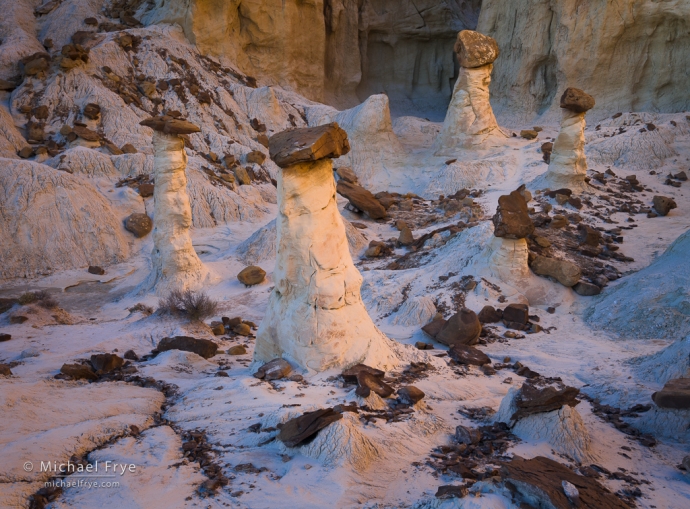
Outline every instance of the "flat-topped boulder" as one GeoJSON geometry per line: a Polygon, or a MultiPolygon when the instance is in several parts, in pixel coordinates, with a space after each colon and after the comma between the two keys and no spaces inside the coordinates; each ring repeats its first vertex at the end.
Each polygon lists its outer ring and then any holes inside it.
{"type": "Polygon", "coordinates": [[[652,398],[656,405],[663,408],[680,409],[690,409],[690,378],[678,378],[667,381],[662,390],[654,393],[652,398]]]}
{"type": "Polygon", "coordinates": [[[499,55],[499,50],[497,42],[493,38],[471,30],[463,30],[458,33],[457,40],[455,44],[454,49],[457,54],[460,65],[466,68],[474,68],[493,63],[499,55]]]}
{"type": "Polygon", "coordinates": [[[151,117],[140,122],[140,125],[148,127],[154,130],[165,134],[174,135],[190,134],[197,133],[201,131],[200,127],[188,121],[177,118],[167,115],[160,115],[162,116],[151,117]]]}
{"type": "Polygon", "coordinates": [[[283,168],[299,163],[314,161],[326,158],[337,158],[349,152],[350,146],[346,133],[336,122],[316,127],[291,129],[275,134],[269,138],[269,153],[272,160],[279,166],[283,168]]]}
{"type": "Polygon", "coordinates": [[[516,239],[525,238],[534,232],[535,227],[529,215],[527,203],[523,195],[519,191],[515,190],[508,195],[503,195],[499,197],[497,211],[492,219],[495,228],[494,232],[495,236],[516,239]]]}
{"type": "Polygon", "coordinates": [[[578,113],[583,113],[591,109],[595,106],[595,99],[590,95],[579,89],[570,87],[565,90],[565,91],[561,97],[560,102],[560,107],[578,113]]]}

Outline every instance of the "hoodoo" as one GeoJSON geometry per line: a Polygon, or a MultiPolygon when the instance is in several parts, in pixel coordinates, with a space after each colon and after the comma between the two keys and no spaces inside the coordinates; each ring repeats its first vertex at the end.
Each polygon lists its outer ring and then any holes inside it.
{"type": "Polygon", "coordinates": [[[193,247],[189,231],[192,224],[192,214],[189,197],[186,190],[187,180],[185,172],[187,161],[183,140],[180,135],[201,132],[199,127],[187,121],[163,115],[144,120],[140,124],[153,129],[154,165],[154,228],[153,232],[154,246],[152,257],[153,271],[144,285],[148,289],[154,289],[157,294],[163,295],[173,290],[199,289],[209,275],[209,271],[198,257],[193,247]]]}
{"type": "Polygon", "coordinates": [[[337,207],[331,158],[347,153],[350,149],[346,133],[335,122],[319,127],[287,130],[272,136],[269,141],[270,156],[282,170],[278,177],[277,255],[273,278],[275,287],[269,299],[268,309],[257,333],[255,360],[268,361],[277,357],[284,357],[309,370],[321,371],[331,367],[347,366],[362,362],[375,367],[390,366],[393,360],[387,339],[375,326],[362,303],[360,292],[362,278],[354,265],[350,254],[344,225],[337,207]]]}

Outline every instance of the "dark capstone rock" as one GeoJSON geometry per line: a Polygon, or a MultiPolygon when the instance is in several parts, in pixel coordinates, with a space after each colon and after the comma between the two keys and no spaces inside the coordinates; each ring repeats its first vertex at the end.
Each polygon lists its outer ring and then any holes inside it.
{"type": "Polygon", "coordinates": [[[654,393],[652,398],[656,405],[663,408],[680,409],[690,409],[690,378],[680,378],[670,380],[665,384],[662,390],[654,393]]]}
{"type": "Polygon", "coordinates": [[[116,369],[120,368],[124,363],[124,359],[115,354],[109,353],[97,354],[92,355],[90,361],[93,368],[96,372],[105,373],[109,373],[116,369]]]}
{"type": "Polygon", "coordinates": [[[516,190],[507,195],[500,196],[496,214],[492,218],[495,229],[494,236],[515,239],[525,238],[534,232],[535,227],[529,215],[527,204],[524,197],[520,192],[516,190]]]}
{"type": "Polygon", "coordinates": [[[561,97],[560,102],[560,107],[578,113],[583,113],[593,108],[595,104],[594,98],[590,95],[579,89],[573,88],[567,88],[561,97]]]}
{"type": "Polygon", "coordinates": [[[289,362],[282,358],[278,358],[272,360],[261,366],[253,376],[260,379],[269,380],[277,380],[289,376],[292,371],[292,367],[289,362]]]}
{"type": "Polygon", "coordinates": [[[422,327],[422,331],[431,337],[435,339],[436,337],[441,331],[445,326],[447,324],[447,320],[446,320],[439,316],[439,317],[434,318],[431,322],[426,325],[422,327]]]}
{"type": "Polygon", "coordinates": [[[653,207],[656,212],[661,216],[665,216],[673,209],[677,208],[676,202],[671,198],[663,196],[654,196],[653,201],[653,207]]]}
{"type": "Polygon", "coordinates": [[[420,401],[425,397],[425,393],[413,385],[400,388],[397,392],[398,398],[403,404],[409,405],[413,405],[420,401]]]}
{"type": "Polygon", "coordinates": [[[526,416],[533,414],[553,411],[561,408],[566,405],[573,407],[580,403],[576,398],[579,393],[579,389],[567,386],[560,382],[548,382],[538,377],[534,377],[525,381],[519,392],[515,401],[517,408],[511,419],[516,421],[526,416]]]}
{"type": "Polygon", "coordinates": [[[138,186],[137,190],[141,197],[145,198],[153,196],[155,187],[154,185],[155,184],[145,183],[138,186]]]}
{"type": "Polygon", "coordinates": [[[581,245],[586,245],[595,247],[599,245],[602,241],[602,234],[597,230],[593,228],[582,223],[578,224],[578,231],[577,238],[581,245]]]}
{"type": "Polygon", "coordinates": [[[139,357],[132,349],[128,350],[124,353],[124,359],[136,361],[140,360],[139,359],[139,357]]]}
{"type": "Polygon", "coordinates": [[[357,383],[357,378],[360,372],[364,372],[368,373],[377,378],[381,379],[385,376],[385,372],[371,367],[364,364],[357,364],[343,371],[341,375],[344,381],[352,384],[357,383]]]}
{"type": "Polygon", "coordinates": [[[89,266],[87,271],[91,274],[98,275],[104,275],[105,271],[102,267],[98,266],[89,266]]]}
{"type": "Polygon", "coordinates": [[[601,288],[594,284],[587,282],[583,281],[579,281],[577,284],[572,287],[574,291],[578,294],[582,296],[593,296],[597,295],[601,293],[601,288]]]}
{"type": "Polygon", "coordinates": [[[266,273],[264,270],[257,266],[249,266],[244,269],[237,275],[237,279],[243,284],[247,286],[252,286],[260,283],[264,281],[266,273]]]}
{"type": "Polygon", "coordinates": [[[167,115],[162,115],[164,116],[151,117],[139,123],[141,125],[149,127],[156,131],[172,135],[192,134],[200,132],[202,130],[198,126],[190,122],[167,115]]]}
{"type": "Polygon", "coordinates": [[[362,369],[357,375],[357,382],[358,386],[355,392],[357,395],[365,398],[369,396],[372,391],[382,397],[387,397],[394,393],[394,389],[380,379],[381,378],[370,373],[362,369]]]}
{"type": "Polygon", "coordinates": [[[83,112],[84,116],[92,120],[96,120],[100,117],[101,109],[99,105],[92,103],[88,103],[84,108],[83,112]]]}
{"type": "Polygon", "coordinates": [[[98,378],[96,374],[90,366],[83,364],[64,364],[61,368],[60,372],[65,375],[75,380],[85,379],[88,380],[95,380],[98,378]]]}
{"type": "Polygon", "coordinates": [[[293,447],[309,441],[314,438],[319,431],[332,423],[342,419],[342,413],[335,412],[332,408],[329,408],[305,413],[299,417],[289,420],[280,426],[280,431],[277,438],[288,447],[293,447]]]}
{"type": "Polygon", "coordinates": [[[482,436],[481,431],[475,428],[469,428],[461,425],[457,425],[454,437],[456,442],[460,444],[464,444],[469,445],[478,444],[481,440],[482,436]]]}
{"type": "Polygon", "coordinates": [[[529,320],[529,306],[525,304],[519,304],[509,304],[503,311],[503,320],[510,322],[515,322],[525,325],[529,320]]]}
{"type": "Polygon", "coordinates": [[[543,159],[547,164],[550,163],[550,159],[553,149],[553,142],[546,142],[542,144],[541,148],[543,156],[543,159]]]}
{"type": "Polygon", "coordinates": [[[461,364],[480,366],[491,363],[490,358],[480,350],[471,346],[460,344],[456,344],[448,352],[449,356],[455,361],[461,364]]]}
{"type": "Polygon", "coordinates": [[[347,199],[353,206],[366,214],[372,219],[380,219],[386,217],[386,210],[373,194],[364,188],[356,184],[351,183],[344,180],[339,180],[336,187],[338,193],[347,199]]]}
{"type": "Polygon", "coordinates": [[[125,229],[132,233],[135,237],[140,238],[145,236],[150,233],[153,227],[153,222],[147,214],[141,213],[133,213],[125,219],[125,224],[124,222],[125,229]]]}
{"type": "Polygon", "coordinates": [[[460,498],[466,497],[469,493],[469,488],[465,485],[444,485],[439,487],[434,497],[441,499],[460,498]]]}
{"type": "Polygon", "coordinates": [[[0,342],[3,342],[11,340],[12,336],[10,334],[4,333],[0,333],[0,342]]]}
{"type": "Polygon", "coordinates": [[[505,483],[511,488],[519,502],[532,507],[550,507],[560,509],[569,509],[575,506],[566,495],[563,486],[563,480],[575,486],[579,494],[579,502],[577,506],[581,508],[614,509],[629,509],[628,505],[593,478],[577,474],[562,464],[550,459],[540,456],[527,460],[516,455],[510,462],[503,463],[500,470],[500,474],[505,483]]]}
{"type": "Polygon", "coordinates": [[[454,49],[457,54],[460,65],[466,68],[476,68],[493,63],[499,55],[499,48],[495,39],[472,30],[462,30],[458,34],[454,49]]]}
{"type": "Polygon", "coordinates": [[[0,375],[4,376],[8,376],[12,375],[11,369],[9,365],[5,364],[0,364],[0,375]]]}
{"type": "Polygon", "coordinates": [[[480,323],[495,323],[499,322],[502,318],[503,314],[501,310],[498,310],[491,306],[488,305],[483,307],[478,316],[480,323]]]}
{"type": "Polygon", "coordinates": [[[483,328],[476,314],[471,310],[467,308],[463,308],[450,318],[443,328],[437,335],[435,339],[443,344],[450,346],[457,344],[471,345],[476,344],[483,328]]]}
{"type": "Polygon", "coordinates": [[[283,168],[299,163],[319,160],[326,158],[337,158],[349,152],[350,148],[346,133],[336,122],[316,127],[289,129],[273,135],[269,139],[269,153],[272,160],[279,166],[283,168]]]}
{"type": "Polygon", "coordinates": [[[192,352],[197,354],[206,359],[210,358],[216,355],[218,347],[217,344],[212,341],[205,339],[201,339],[185,336],[165,337],[158,343],[157,350],[161,352],[172,350],[178,350],[192,352]]]}

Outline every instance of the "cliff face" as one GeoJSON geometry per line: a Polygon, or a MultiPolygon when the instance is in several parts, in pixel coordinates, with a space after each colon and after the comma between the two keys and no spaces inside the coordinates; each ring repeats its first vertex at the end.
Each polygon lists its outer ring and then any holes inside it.
{"type": "Polygon", "coordinates": [[[244,72],[293,89],[314,100],[327,102],[339,107],[352,107],[374,93],[386,92],[401,113],[429,113],[442,118],[450,98],[457,73],[452,50],[457,31],[476,26],[481,0],[302,0],[298,2],[286,2],[282,0],[155,0],[155,5],[141,17],[145,23],[178,23],[183,27],[188,38],[204,53],[227,58],[244,72]]]}
{"type": "Polygon", "coordinates": [[[499,117],[515,121],[526,121],[541,115],[555,119],[558,108],[558,97],[569,86],[585,89],[596,98],[597,104],[591,113],[595,119],[620,111],[645,111],[676,112],[690,109],[690,73],[686,67],[690,57],[690,3],[685,0],[622,0],[600,1],[562,0],[522,0],[510,2],[499,0],[483,0],[477,30],[493,37],[498,41],[501,53],[493,71],[492,102],[499,117]]]}

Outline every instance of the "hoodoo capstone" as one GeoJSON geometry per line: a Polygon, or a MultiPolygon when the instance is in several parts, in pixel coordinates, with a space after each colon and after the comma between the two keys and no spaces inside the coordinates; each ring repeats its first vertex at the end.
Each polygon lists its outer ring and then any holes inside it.
{"type": "Polygon", "coordinates": [[[345,367],[362,362],[372,366],[385,368],[396,364],[387,339],[375,326],[362,303],[360,292],[362,278],[353,263],[348,247],[345,228],[337,207],[335,185],[330,157],[336,157],[349,151],[346,133],[335,123],[312,128],[293,129],[276,134],[269,139],[269,150],[272,158],[282,169],[278,177],[277,255],[273,279],[275,287],[270,296],[266,314],[258,330],[254,360],[266,361],[280,357],[287,358],[306,370],[320,371],[333,367],[345,367]]]}

